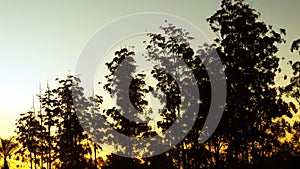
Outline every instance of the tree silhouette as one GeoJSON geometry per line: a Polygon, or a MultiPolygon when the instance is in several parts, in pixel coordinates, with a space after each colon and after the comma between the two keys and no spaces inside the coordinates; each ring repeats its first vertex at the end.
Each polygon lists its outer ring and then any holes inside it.
{"type": "MultiPolygon", "coordinates": [[[[135,61],[133,57],[134,53],[125,48],[115,53],[116,55],[112,62],[106,64],[110,72],[110,74],[106,76],[107,80],[107,84],[104,85],[104,89],[111,95],[116,96],[116,104],[118,107],[114,107],[104,110],[104,118],[106,119],[110,118],[114,120],[110,124],[114,129],[123,134],[132,137],[146,137],[152,134],[151,127],[146,123],[141,122],[137,122],[132,119],[138,119],[140,115],[143,115],[143,111],[139,110],[144,110],[147,103],[144,99],[145,93],[148,93],[148,89],[145,86],[144,79],[145,75],[142,74],[134,75],[136,68],[135,61]],[[131,86],[131,90],[127,90],[126,85],[131,86]]],[[[104,142],[110,142],[116,138],[110,136],[110,131],[106,131],[107,138],[105,138],[104,142]]],[[[137,144],[126,148],[129,153],[133,153],[138,146],[137,144]]],[[[118,152],[120,150],[114,149],[118,152]]]]}
{"type": "MultiPolygon", "coordinates": [[[[119,161],[126,161],[131,164],[131,167],[154,167],[157,163],[166,168],[171,168],[183,166],[189,167],[197,163],[201,163],[205,160],[200,159],[198,154],[190,152],[205,151],[201,155],[208,154],[198,142],[201,130],[203,126],[203,120],[209,108],[209,101],[210,97],[209,93],[210,87],[208,80],[208,76],[203,64],[198,56],[194,57],[194,50],[188,45],[191,38],[183,30],[172,25],[161,28],[165,31],[165,35],[157,34],[149,34],[150,42],[146,48],[147,52],[147,57],[154,62],[159,62],[161,66],[166,69],[173,70],[173,72],[165,72],[162,68],[156,67],[160,65],[154,65],[150,75],[158,81],[155,89],[150,86],[146,87],[144,80],[145,74],[140,74],[134,75],[135,71],[134,52],[128,51],[128,49],[122,49],[116,52],[116,56],[112,62],[106,64],[110,71],[110,75],[106,76],[109,82],[103,87],[111,94],[116,93],[117,105],[121,107],[126,111],[133,116],[132,119],[139,115],[139,112],[136,113],[130,109],[124,109],[128,104],[132,104],[138,110],[143,110],[149,103],[143,99],[145,95],[150,92],[163,103],[165,98],[165,108],[160,114],[162,120],[156,122],[157,128],[163,132],[169,128],[175,121],[178,116],[185,116],[184,111],[193,111],[188,109],[181,111],[179,109],[182,99],[180,99],[181,95],[178,85],[176,81],[180,78],[185,88],[190,88],[191,80],[186,71],[182,70],[182,63],[178,64],[175,60],[182,60],[192,71],[197,80],[197,84],[201,91],[201,104],[190,106],[201,107],[201,113],[198,117],[195,129],[175,148],[170,152],[142,160],[147,162],[142,164],[138,159],[129,159],[112,155],[108,157],[112,164],[108,167],[115,167],[122,166],[119,161]],[[131,102],[124,101],[126,94],[123,86],[127,80],[123,78],[132,79],[129,88],[129,97],[131,102]],[[196,149],[190,151],[186,149],[187,144],[196,149]],[[158,160],[160,158],[169,159],[163,162],[158,160]],[[155,94],[159,88],[162,94],[155,94]],[[178,79],[176,79],[169,73],[173,73],[178,79]],[[117,68],[121,73],[116,73],[117,68]],[[194,160],[192,165],[190,159],[194,160]]],[[[121,116],[122,114],[118,113],[117,108],[106,110],[106,115],[112,117],[116,125],[114,125],[117,130],[127,135],[135,137],[142,131],[144,136],[155,136],[157,131],[151,132],[153,126],[135,123],[121,116]]],[[[180,125],[179,130],[186,130],[187,123],[180,125]]],[[[191,102],[196,100],[193,95],[186,95],[191,102]]],[[[171,137],[166,141],[173,142],[176,138],[171,137]]],[[[138,145],[132,145],[133,150],[138,145]]],[[[209,57],[203,53],[202,57],[209,57]]]]}
{"type": "Polygon", "coordinates": [[[57,88],[52,89],[48,86],[44,94],[39,93],[40,109],[37,115],[34,109],[26,113],[22,113],[16,124],[17,128],[16,130],[17,136],[16,140],[21,143],[21,154],[23,154],[22,160],[25,162],[29,159],[31,168],[47,168],[47,169],[56,168],[95,168],[102,165],[103,161],[101,157],[97,157],[96,154],[101,148],[92,140],[88,138],[87,134],[80,125],[77,114],[91,114],[90,110],[91,110],[94,100],[88,99],[83,96],[83,88],[79,87],[80,79],[70,75],[65,79],[56,79],[59,84],[57,88]],[[75,104],[73,99],[79,100],[79,102],[75,104]],[[92,147],[94,152],[94,157],[92,157],[92,147]],[[89,160],[88,156],[94,159],[93,160],[89,160]],[[45,167],[44,163],[48,164],[45,167]],[[99,160],[99,166],[97,163],[99,160]]]}
{"type": "Polygon", "coordinates": [[[15,142],[13,137],[12,137],[8,139],[0,139],[1,142],[0,147],[0,155],[3,159],[4,160],[3,163],[3,167],[4,165],[3,169],[9,169],[9,165],[7,159],[8,158],[10,158],[13,154],[14,153],[17,151],[19,144],[15,142]]]}
{"type": "MultiPolygon", "coordinates": [[[[169,113],[163,113],[164,121],[157,124],[163,131],[169,128],[169,127],[179,116],[183,115],[179,109],[182,99],[181,92],[176,83],[176,80],[181,80],[184,84],[183,91],[190,87],[193,84],[190,77],[186,71],[180,69],[181,65],[177,60],[182,60],[192,72],[197,82],[197,87],[199,88],[200,98],[200,104],[194,105],[199,107],[199,111],[196,121],[193,127],[187,136],[176,146],[172,150],[165,154],[169,160],[173,161],[174,167],[197,168],[201,165],[207,165],[206,157],[210,155],[199,142],[199,138],[204,124],[204,120],[206,117],[209,109],[211,96],[210,95],[210,81],[205,67],[201,59],[210,59],[213,63],[213,59],[212,55],[214,51],[210,46],[206,46],[200,49],[193,49],[190,45],[190,41],[194,38],[187,32],[171,24],[165,27],[161,27],[165,34],[149,34],[151,38],[150,43],[147,47],[148,51],[148,57],[152,60],[157,61],[167,67],[175,67],[175,72],[182,78],[175,79],[158,69],[152,72],[153,76],[160,82],[156,86],[163,91],[167,98],[166,106],[169,113]],[[169,59],[174,60],[174,62],[170,62],[169,59]],[[188,145],[191,148],[187,148],[188,145]]],[[[193,95],[189,95],[188,97],[191,103],[195,99],[193,95]]],[[[188,109],[182,111],[193,111],[193,109],[188,109]]],[[[188,124],[182,124],[183,127],[188,124]]]]}
{"type": "MultiPolygon", "coordinates": [[[[275,84],[275,76],[279,69],[279,57],[276,56],[278,49],[276,45],[285,42],[283,38],[286,30],[280,29],[280,34],[273,30],[272,27],[259,20],[259,14],[247,4],[243,1],[222,0],[221,9],[207,19],[212,29],[218,37],[213,45],[205,45],[201,48],[197,50],[191,48],[188,42],[192,39],[186,32],[172,25],[162,28],[166,34],[149,34],[151,39],[148,48],[148,55],[150,59],[158,61],[163,64],[168,61],[163,59],[159,56],[166,55],[175,56],[189,65],[198,81],[199,88],[202,95],[200,107],[201,115],[199,113],[196,123],[190,132],[180,143],[167,153],[169,158],[175,161],[173,165],[177,167],[194,168],[204,167],[227,168],[238,168],[244,166],[262,166],[270,160],[274,160],[278,153],[285,146],[279,140],[279,138],[285,137],[285,133],[290,127],[286,121],[282,120],[274,120],[286,115],[290,118],[292,115],[289,108],[294,106],[292,103],[287,103],[283,101],[282,96],[275,84]],[[205,69],[202,64],[202,60],[213,56],[215,50],[217,51],[225,67],[226,79],[228,86],[227,94],[228,94],[224,115],[220,124],[213,136],[203,145],[198,145],[198,139],[203,126],[203,121],[209,107],[210,94],[206,92],[210,90],[209,80],[205,69]],[[197,153],[202,154],[205,158],[200,159],[197,153]]],[[[158,123],[161,130],[166,130],[174,121],[177,117],[176,99],[176,95],[180,95],[176,86],[175,80],[159,69],[155,69],[152,73],[155,78],[159,81],[158,87],[163,89],[167,97],[173,94],[167,105],[172,107],[173,113],[168,114],[164,114],[166,121],[158,123]]],[[[117,60],[115,57],[116,62],[107,63],[108,67],[114,72],[123,59],[117,60]]],[[[120,130],[127,130],[132,128],[125,124],[121,125],[120,130]],[[123,129],[126,125],[127,129],[123,129]]],[[[116,76],[111,79],[111,81],[116,80],[113,84],[121,83],[116,76]]],[[[122,50],[127,52],[127,54],[135,54],[127,50],[123,49],[115,54],[122,54],[122,50]]],[[[134,73],[134,66],[126,68],[134,73]]],[[[106,90],[116,89],[118,85],[114,87],[106,90]]],[[[167,66],[176,66],[176,64],[171,64],[167,66]]],[[[114,120],[118,121],[119,116],[114,120]]],[[[121,58],[126,56],[119,55],[121,58]]]]}
{"type": "MultiPolygon", "coordinates": [[[[30,164],[31,169],[34,167],[36,168],[37,166],[37,149],[39,142],[38,137],[39,139],[39,131],[41,128],[39,122],[36,117],[34,111],[27,111],[29,112],[20,114],[21,118],[17,120],[16,127],[16,131],[17,135],[16,140],[22,145],[21,152],[23,154],[24,154],[23,158],[29,158],[30,164]],[[29,151],[29,154],[27,154],[27,151],[29,151]]],[[[24,159],[22,160],[26,161],[28,160],[24,159]]]]}
{"type": "MultiPolygon", "coordinates": [[[[80,91],[83,89],[78,86],[79,82],[79,79],[73,76],[68,76],[67,78],[62,80],[58,79],[57,80],[60,85],[59,87],[55,89],[55,93],[57,96],[57,100],[59,104],[59,110],[60,108],[59,115],[60,121],[57,126],[58,128],[56,137],[55,137],[58,154],[58,158],[60,162],[56,167],[63,168],[84,168],[87,164],[86,160],[84,156],[87,152],[86,153],[87,149],[84,147],[83,142],[87,137],[82,128],[77,117],[76,112],[81,110],[75,110],[75,106],[73,100],[74,99],[80,99],[83,93],[80,91]]],[[[83,101],[79,103],[84,103],[84,101],[83,101]]]]}
{"type": "MultiPolygon", "coordinates": [[[[116,101],[114,106],[103,105],[105,97],[95,95],[85,96],[78,77],[70,75],[63,79],[56,79],[58,87],[51,89],[48,85],[45,92],[39,94],[40,104],[40,109],[36,115],[35,109],[21,114],[16,124],[16,141],[20,143],[24,161],[29,160],[31,168],[45,168],[45,162],[47,169],[56,168],[68,169],[73,168],[111,168],[115,169],[124,168],[163,168],[167,169],[177,168],[291,168],[299,162],[300,124],[297,120],[293,125],[287,121],[285,117],[291,117],[298,111],[295,103],[300,104],[300,62],[289,62],[293,70],[293,74],[287,86],[280,87],[275,84],[275,76],[280,72],[278,52],[278,45],[285,42],[284,37],[286,33],[285,29],[274,30],[271,26],[260,20],[260,14],[243,0],[222,0],[220,9],[207,19],[208,24],[217,37],[213,44],[192,44],[194,37],[184,29],[171,24],[160,27],[163,33],[148,33],[148,39],[144,41],[145,49],[144,58],[153,63],[150,71],[139,71],[137,61],[139,56],[135,53],[134,48],[122,48],[116,52],[111,61],[106,63],[109,72],[105,77],[106,81],[103,88],[116,101]],[[212,82],[223,71],[217,66],[219,57],[224,67],[227,86],[227,98],[222,118],[214,133],[211,133],[210,126],[205,126],[210,109],[215,106],[212,93],[213,87],[212,82]],[[160,134],[167,131],[169,135],[161,141],[153,142],[145,145],[144,142],[133,142],[128,146],[125,141],[115,135],[116,132],[131,138],[140,139],[163,138],[160,134]],[[102,144],[113,146],[113,153],[122,154],[127,157],[109,154],[105,162],[99,154],[102,149],[102,144]],[[161,154],[155,154],[154,145],[174,145],[168,151],[161,154]],[[103,123],[108,124],[110,128],[103,129],[98,119],[105,119],[103,123]],[[156,99],[161,105],[152,105],[151,99],[156,99]],[[285,97],[295,98],[295,102],[288,102],[285,97]],[[195,123],[191,125],[188,119],[195,118],[195,123]],[[168,129],[177,125],[176,131],[168,129]],[[202,143],[204,136],[209,139],[202,143]],[[178,123],[177,119],[182,119],[183,123],[178,123]],[[176,132],[182,132],[183,136],[179,136],[176,132]],[[195,88],[199,91],[191,90],[195,88]]],[[[14,152],[15,143],[10,140],[1,140],[1,152],[4,158],[4,168],[8,168],[7,158],[14,152]]],[[[290,51],[299,51],[300,39],[292,43],[290,51]]],[[[225,105],[216,105],[221,110],[225,105]]]]}
{"type": "Polygon", "coordinates": [[[243,1],[223,0],[220,8],[214,15],[207,19],[212,29],[218,36],[216,40],[217,50],[222,61],[226,68],[225,70],[228,84],[227,96],[227,104],[221,124],[219,125],[219,129],[216,135],[224,137],[228,145],[226,159],[232,163],[227,167],[232,168],[241,165],[258,164],[263,163],[265,159],[271,157],[275,148],[278,143],[277,135],[275,135],[267,130],[273,131],[274,126],[273,119],[287,115],[291,117],[287,104],[283,101],[274,85],[274,78],[278,69],[279,58],[275,55],[278,50],[276,45],[284,42],[283,36],[285,31],[278,33],[273,30],[271,26],[267,26],[264,22],[258,20],[260,14],[243,1]]]}
{"type": "Polygon", "coordinates": [[[54,139],[53,132],[52,132],[56,126],[59,122],[59,117],[60,111],[58,99],[54,92],[56,92],[56,90],[51,90],[48,84],[47,85],[47,89],[44,94],[39,96],[40,98],[41,105],[45,112],[46,113],[41,115],[44,119],[43,124],[45,126],[45,130],[44,137],[45,138],[44,145],[45,149],[44,154],[48,156],[46,161],[47,165],[47,169],[51,169],[52,167],[52,161],[56,159],[52,157],[56,157],[57,156],[55,152],[53,152],[54,148],[53,149],[54,139]]]}

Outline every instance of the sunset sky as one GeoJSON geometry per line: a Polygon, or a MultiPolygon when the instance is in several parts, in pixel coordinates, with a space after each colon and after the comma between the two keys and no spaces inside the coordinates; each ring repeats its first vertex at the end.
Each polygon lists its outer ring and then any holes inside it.
{"type": "MultiPolygon", "coordinates": [[[[141,12],[162,12],[172,14],[183,18],[189,21],[205,33],[207,37],[212,40],[216,37],[209,27],[205,20],[220,8],[220,1],[202,0],[183,1],[179,0],[169,0],[163,1],[159,0],[143,1],[139,0],[125,1],[81,1],[77,0],[71,1],[44,1],[37,0],[19,1],[8,1],[0,0],[0,75],[1,79],[0,90],[0,137],[7,137],[13,134],[15,121],[21,113],[28,111],[32,105],[32,97],[38,94],[40,81],[42,85],[42,89],[45,89],[47,80],[52,83],[56,77],[64,77],[68,74],[73,72],[81,51],[88,39],[98,30],[102,27],[123,16],[141,12]]],[[[261,19],[267,23],[273,25],[274,29],[284,28],[287,29],[287,44],[281,46],[279,55],[288,58],[296,59],[300,60],[300,55],[289,53],[289,47],[293,40],[300,37],[300,28],[299,15],[298,11],[300,6],[300,0],[268,0],[263,1],[255,0],[247,0],[253,7],[261,13],[261,19]]],[[[286,66],[285,72],[290,73],[289,68],[286,66]]]]}

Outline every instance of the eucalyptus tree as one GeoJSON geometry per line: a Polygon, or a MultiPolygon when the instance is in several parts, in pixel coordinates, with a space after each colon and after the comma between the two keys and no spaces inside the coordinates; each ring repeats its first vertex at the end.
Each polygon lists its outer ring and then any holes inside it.
{"type": "Polygon", "coordinates": [[[20,118],[17,120],[16,125],[16,129],[15,131],[17,135],[16,140],[17,141],[21,144],[21,153],[24,154],[23,158],[28,158],[22,160],[27,161],[29,158],[31,169],[34,167],[35,168],[36,168],[38,164],[37,153],[37,148],[39,145],[38,134],[41,127],[39,122],[36,116],[34,111],[28,111],[28,112],[20,114],[20,118]]]}
{"type": "Polygon", "coordinates": [[[84,111],[86,105],[82,105],[83,110],[75,110],[75,107],[79,109],[80,105],[74,105],[73,99],[83,99],[78,104],[86,104],[87,100],[83,95],[82,89],[79,85],[80,79],[74,76],[69,75],[66,79],[56,79],[59,85],[56,89],[53,89],[54,95],[56,95],[56,100],[58,103],[59,117],[59,121],[56,125],[57,129],[57,133],[55,139],[56,151],[58,152],[58,156],[59,162],[55,167],[64,168],[84,168],[87,166],[87,162],[85,156],[88,152],[89,149],[84,146],[84,142],[87,138],[87,136],[80,124],[76,111],[84,111]]]}
{"type": "Polygon", "coordinates": [[[47,83],[47,88],[45,92],[44,93],[39,95],[42,109],[40,111],[44,110],[44,114],[39,114],[42,116],[43,120],[44,131],[43,140],[44,153],[47,166],[47,169],[51,169],[52,167],[52,162],[56,160],[57,154],[55,148],[54,149],[56,143],[55,138],[55,130],[60,127],[59,126],[59,116],[61,111],[58,100],[56,93],[55,95],[56,90],[54,89],[50,89],[50,87],[47,83]]]}
{"type": "Polygon", "coordinates": [[[268,131],[273,127],[273,119],[287,115],[291,117],[291,113],[288,108],[288,104],[283,101],[275,86],[275,78],[276,74],[279,70],[279,58],[276,54],[278,50],[277,45],[286,42],[283,38],[285,34],[285,29],[280,29],[277,33],[272,27],[259,19],[260,13],[242,0],[222,0],[221,9],[217,10],[211,17],[207,19],[210,26],[217,36],[215,40],[217,46],[217,50],[224,65],[227,79],[228,89],[227,105],[224,113],[223,122],[220,126],[220,129],[217,135],[222,135],[228,144],[227,151],[227,160],[238,164],[231,164],[228,166],[248,165],[254,163],[261,163],[267,158],[272,156],[274,147],[278,144],[277,136],[268,131]]]}

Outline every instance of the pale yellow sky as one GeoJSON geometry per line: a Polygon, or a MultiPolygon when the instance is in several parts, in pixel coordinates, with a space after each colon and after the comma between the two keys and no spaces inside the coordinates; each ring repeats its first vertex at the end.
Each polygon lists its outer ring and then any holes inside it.
{"type": "MultiPolygon", "coordinates": [[[[143,1],[139,0],[127,1],[82,1],[77,0],[67,1],[44,1],[36,0],[20,1],[12,0],[10,1],[0,0],[0,75],[1,79],[0,88],[0,137],[6,137],[13,134],[15,119],[17,119],[19,114],[28,111],[32,105],[32,96],[38,93],[39,87],[39,83],[42,82],[42,88],[46,87],[47,78],[51,84],[56,77],[63,77],[67,74],[73,72],[78,58],[82,49],[89,38],[98,30],[105,25],[123,16],[140,12],[164,12],[179,16],[189,21],[201,29],[212,41],[215,37],[205,20],[205,19],[213,14],[219,7],[220,1],[202,0],[180,1],[182,0],[169,0],[163,1],[159,0],[143,1]]],[[[257,0],[249,0],[253,7],[262,13],[261,19],[271,24],[276,28],[282,27],[287,29],[287,45],[283,45],[281,49],[280,55],[291,56],[295,59],[300,56],[289,54],[289,47],[292,40],[300,37],[300,24],[297,11],[300,5],[300,1],[296,0],[288,0],[284,1],[276,0],[261,1],[257,0]]]]}

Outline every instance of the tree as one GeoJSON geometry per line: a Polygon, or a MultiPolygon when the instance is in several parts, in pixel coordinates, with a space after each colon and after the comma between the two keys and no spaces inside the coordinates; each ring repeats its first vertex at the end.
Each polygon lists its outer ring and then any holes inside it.
{"type": "MultiPolygon", "coordinates": [[[[37,149],[39,142],[38,137],[39,139],[39,131],[41,128],[39,122],[36,117],[34,111],[27,111],[29,112],[20,114],[21,118],[17,120],[16,127],[16,131],[17,135],[16,140],[22,145],[21,149],[21,153],[24,154],[23,158],[29,158],[30,164],[31,169],[32,169],[34,165],[35,169],[37,165],[37,149]],[[26,153],[29,152],[29,154],[26,153]]],[[[28,160],[22,159],[26,162],[28,160]]]]}
{"type": "Polygon", "coordinates": [[[4,168],[2,169],[9,169],[9,167],[8,163],[7,158],[10,158],[13,154],[14,153],[17,151],[19,144],[14,141],[14,137],[12,137],[8,139],[0,139],[1,143],[0,146],[0,154],[4,161],[3,164],[4,168]]]}
{"type": "Polygon", "coordinates": [[[87,139],[87,135],[85,134],[83,129],[80,124],[76,111],[84,111],[85,105],[75,105],[73,99],[83,99],[76,104],[84,104],[88,101],[83,96],[82,88],[78,86],[80,82],[79,78],[70,75],[65,79],[61,80],[56,78],[60,86],[54,90],[54,94],[57,96],[57,100],[59,105],[59,122],[57,125],[58,128],[56,137],[55,137],[58,154],[58,158],[60,163],[56,166],[63,169],[74,168],[84,168],[87,166],[87,162],[84,156],[87,152],[88,149],[85,147],[83,141],[87,139]],[[75,111],[75,106],[77,107],[75,111]],[[78,109],[81,107],[82,109],[78,109]]]}
{"type": "MultiPolygon", "coordinates": [[[[204,45],[198,50],[191,48],[188,41],[192,39],[187,32],[172,25],[162,28],[166,34],[150,34],[150,41],[147,47],[148,56],[151,60],[158,61],[163,65],[176,68],[176,59],[181,59],[191,68],[197,80],[201,95],[200,111],[205,113],[198,114],[197,121],[187,136],[176,146],[164,155],[174,161],[173,165],[177,167],[196,168],[202,167],[213,168],[237,168],[247,166],[258,166],[273,158],[282,146],[278,139],[283,136],[289,125],[282,121],[274,121],[285,115],[292,117],[290,110],[291,104],[284,101],[278,87],[275,86],[275,77],[279,69],[279,59],[276,55],[278,50],[277,44],[284,43],[285,30],[281,29],[279,33],[273,30],[271,26],[267,26],[264,22],[259,20],[259,14],[242,0],[222,0],[221,9],[206,20],[218,37],[212,45],[204,45]],[[210,82],[206,72],[215,70],[205,70],[202,60],[214,58],[215,50],[218,54],[225,68],[227,87],[227,100],[224,115],[216,131],[204,145],[198,145],[198,137],[202,132],[203,122],[209,109],[210,93],[210,82]],[[198,158],[197,153],[202,154],[205,158],[198,158]],[[169,63],[171,56],[174,61],[169,63]]],[[[180,97],[175,79],[159,69],[153,69],[152,74],[158,81],[157,87],[162,89],[167,98],[167,106],[172,110],[162,114],[166,120],[159,123],[159,127],[163,130],[167,129],[174,121],[180,113],[177,106],[179,103],[175,96],[180,97]]],[[[123,49],[115,53],[121,55],[112,62],[107,64],[113,74],[123,59],[130,55],[134,56],[134,52],[123,49]]],[[[116,90],[117,97],[121,89],[117,85],[121,85],[124,78],[108,76],[110,81],[108,85],[116,85],[106,90],[116,90]]],[[[127,77],[123,73],[123,77],[131,78],[135,72],[133,58],[127,69],[127,77]]],[[[118,124],[119,130],[140,131],[137,129],[125,128],[126,123],[118,124]]],[[[115,121],[119,122],[120,115],[116,116],[115,109],[109,114],[115,116],[115,121]]],[[[189,76],[185,76],[185,72],[177,71],[189,82],[189,76]]]]}
{"type": "MultiPolygon", "coordinates": [[[[104,89],[112,96],[116,96],[116,104],[118,105],[104,110],[104,118],[106,119],[110,118],[113,119],[113,123],[109,123],[114,129],[123,134],[127,136],[136,138],[141,137],[146,137],[152,134],[151,127],[148,123],[145,123],[138,121],[140,115],[141,117],[145,111],[145,107],[147,106],[148,102],[144,100],[145,94],[149,92],[145,85],[144,79],[146,75],[140,74],[136,75],[136,67],[134,57],[135,53],[124,48],[119,51],[115,51],[115,58],[110,62],[106,64],[110,72],[110,74],[106,76],[108,82],[104,85],[104,89]],[[130,84],[129,90],[123,87],[130,84]]],[[[131,156],[133,152],[139,152],[138,148],[142,148],[137,145],[131,145],[133,146],[121,147],[119,148],[126,148],[127,155],[131,156]]],[[[105,132],[108,137],[104,138],[103,142],[108,142],[110,145],[112,140],[117,139],[111,133],[111,129],[105,132]]],[[[116,151],[120,151],[116,146],[115,148],[116,151]]],[[[114,158],[110,158],[111,162],[114,158]]],[[[128,159],[128,162],[133,160],[128,159]]]]}
{"type": "MultiPolygon", "coordinates": [[[[144,137],[155,136],[159,130],[163,132],[171,126],[179,116],[185,116],[184,112],[193,111],[193,109],[188,109],[180,110],[182,98],[181,97],[182,93],[179,89],[178,80],[182,81],[183,89],[187,89],[191,87],[191,77],[186,70],[183,69],[183,61],[192,71],[193,75],[198,80],[196,85],[200,88],[201,98],[201,104],[194,105],[198,98],[194,98],[194,94],[185,95],[185,101],[193,105],[188,107],[201,107],[199,113],[195,127],[182,142],[168,153],[164,153],[156,157],[141,160],[146,162],[142,164],[138,159],[131,159],[119,157],[113,155],[108,158],[112,163],[108,167],[117,167],[115,163],[120,164],[119,161],[127,161],[131,163],[131,167],[153,167],[159,164],[168,168],[181,167],[181,166],[197,168],[204,163],[205,159],[199,157],[208,155],[203,146],[198,143],[204,119],[209,109],[210,93],[210,86],[207,73],[203,64],[197,52],[189,46],[189,40],[193,38],[189,36],[187,32],[170,24],[165,27],[161,27],[165,34],[149,34],[150,40],[146,47],[148,59],[154,62],[162,63],[153,67],[150,76],[157,80],[156,87],[148,86],[147,88],[144,78],[150,74],[136,73],[135,57],[135,53],[125,48],[115,52],[116,55],[112,62],[107,63],[110,73],[107,77],[108,82],[104,87],[111,95],[115,94],[117,101],[117,105],[121,107],[124,112],[131,115],[131,119],[135,119],[141,112],[145,112],[145,107],[149,104],[144,99],[147,94],[151,93],[163,103],[165,101],[165,109],[159,113],[162,120],[156,121],[157,129],[152,130],[154,126],[149,124],[134,123],[126,118],[122,117],[116,108],[106,110],[106,116],[112,117],[114,121],[113,125],[115,129],[122,133],[132,137],[136,137],[141,134],[144,137]],[[129,82],[131,80],[129,91],[130,102],[125,100],[127,96],[123,86],[129,82]],[[131,103],[138,111],[128,108],[131,103]],[[158,160],[160,158],[169,159],[163,162],[158,160]],[[161,94],[156,94],[157,89],[161,91],[161,94]],[[187,149],[187,145],[195,149],[187,149]],[[183,60],[179,64],[176,60],[183,60]],[[169,68],[170,72],[163,71],[169,68]]],[[[214,60],[207,54],[214,50],[202,52],[201,58],[214,60]]],[[[188,130],[186,126],[191,125],[186,123],[179,126],[180,130],[188,130]]],[[[177,138],[170,137],[167,141],[171,143],[177,138]]],[[[138,148],[136,144],[129,147],[133,149],[138,148]]]]}
{"type": "Polygon", "coordinates": [[[239,164],[244,165],[263,163],[264,160],[272,156],[274,148],[278,141],[277,136],[267,131],[272,129],[273,124],[273,119],[286,115],[292,117],[287,105],[277,92],[277,88],[274,85],[274,78],[279,67],[278,66],[279,58],[275,55],[278,50],[276,45],[285,42],[282,36],[286,33],[282,28],[278,34],[271,26],[267,26],[264,22],[258,20],[260,14],[253,9],[242,0],[222,0],[221,9],[207,19],[211,28],[218,37],[215,41],[217,46],[217,50],[224,65],[227,79],[228,88],[227,92],[228,96],[227,100],[227,104],[222,121],[216,134],[218,137],[222,136],[228,144],[227,153],[227,160],[232,162],[229,167],[237,167],[239,164]]]}
{"type": "MultiPolygon", "coordinates": [[[[199,142],[200,134],[204,132],[202,129],[209,110],[211,97],[210,93],[211,89],[210,82],[207,71],[216,71],[214,70],[205,70],[210,68],[205,68],[203,60],[210,60],[210,66],[213,67],[214,61],[214,56],[215,52],[212,46],[205,44],[201,49],[195,49],[190,46],[190,41],[194,38],[188,32],[171,24],[161,28],[164,32],[164,34],[148,34],[151,38],[147,48],[149,59],[155,62],[162,63],[165,69],[169,70],[171,69],[174,77],[168,75],[160,69],[155,69],[152,72],[153,77],[158,80],[157,88],[161,89],[166,96],[167,99],[166,104],[167,111],[162,114],[164,121],[158,123],[159,128],[164,131],[172,125],[179,116],[184,116],[183,112],[194,111],[194,108],[186,108],[182,110],[182,102],[186,101],[196,107],[199,107],[199,112],[193,112],[197,114],[196,122],[185,138],[165,155],[170,161],[173,161],[173,165],[179,168],[183,167],[188,168],[197,168],[207,166],[209,154],[199,142]],[[194,76],[200,95],[200,103],[195,102],[196,99],[192,92],[185,96],[183,96],[189,99],[183,99],[182,91],[192,87],[190,86],[194,84],[191,77],[194,76]],[[188,74],[189,72],[183,69],[182,61],[191,70],[192,76],[188,74]],[[177,81],[181,81],[183,85],[180,90],[177,81]],[[171,68],[175,67],[175,70],[171,68]]],[[[181,130],[187,130],[184,126],[189,125],[185,123],[186,124],[181,124],[181,130]]]]}
{"type": "MultiPolygon", "coordinates": [[[[88,131],[84,131],[79,121],[84,116],[76,116],[82,114],[86,116],[93,114],[93,110],[99,109],[97,106],[102,103],[101,96],[95,99],[87,98],[83,95],[83,89],[79,85],[80,81],[77,77],[69,75],[66,79],[56,79],[59,84],[57,88],[51,89],[48,85],[45,93],[39,93],[40,109],[37,115],[34,108],[26,113],[22,113],[16,124],[17,128],[15,131],[18,135],[16,139],[21,145],[22,160],[25,161],[29,159],[31,168],[44,168],[50,169],[54,167],[57,168],[95,168],[103,163],[102,157],[97,157],[97,152],[102,148],[87,136],[88,131]],[[94,160],[88,160],[87,157],[92,157],[92,149],[93,147],[94,160]],[[74,102],[75,98],[78,102],[74,102]],[[48,163],[45,167],[44,163],[48,163]]],[[[94,115],[93,118],[97,118],[94,115]]]]}
{"type": "MultiPolygon", "coordinates": [[[[107,81],[104,85],[104,90],[117,99],[115,106],[101,108],[103,101],[102,96],[92,96],[88,98],[83,94],[83,90],[80,86],[80,79],[70,75],[65,79],[57,79],[59,86],[53,90],[48,89],[44,95],[40,96],[45,115],[37,118],[34,111],[23,114],[17,123],[18,140],[23,146],[23,151],[28,150],[32,169],[34,161],[35,168],[39,157],[39,146],[43,145],[47,148],[43,154],[48,153],[48,168],[95,168],[99,166],[107,168],[158,168],[242,168],[281,167],[277,161],[289,162],[287,157],[297,160],[299,137],[299,122],[291,125],[281,117],[285,116],[292,117],[292,111],[297,112],[295,104],[285,102],[283,92],[294,98],[300,103],[300,62],[291,63],[294,73],[289,85],[283,88],[275,85],[275,76],[280,71],[277,45],[284,43],[285,29],[277,31],[259,19],[260,14],[243,0],[222,0],[221,8],[206,20],[217,37],[213,44],[199,44],[200,48],[193,48],[191,44],[193,37],[186,31],[171,24],[161,27],[163,34],[148,33],[149,41],[145,41],[146,45],[146,58],[158,64],[153,66],[151,72],[138,72],[134,51],[130,48],[123,48],[115,52],[114,58],[106,64],[109,74],[105,77],[107,81]],[[185,137],[176,145],[166,152],[153,157],[145,158],[128,158],[110,154],[105,162],[96,154],[101,148],[96,142],[111,144],[119,141],[113,134],[114,129],[124,135],[135,138],[150,138],[168,130],[172,125],[177,123],[176,119],[182,117],[186,119],[190,118],[190,111],[196,118],[195,124],[190,128],[188,122],[179,124],[178,131],[187,131],[185,137]],[[218,127],[212,135],[205,130],[211,126],[204,126],[211,104],[212,79],[207,73],[216,74],[221,71],[214,66],[217,62],[216,57],[220,57],[225,69],[227,86],[227,97],[224,114],[218,127]],[[165,106],[159,113],[159,119],[150,125],[149,118],[144,117],[154,113],[147,98],[149,94],[159,100],[165,106]],[[181,85],[186,89],[191,89],[194,85],[199,88],[200,100],[193,92],[185,95],[181,85]],[[111,128],[102,130],[97,123],[97,118],[104,118],[111,128]],[[292,142],[282,142],[278,139],[284,138],[287,132],[293,133],[292,142]],[[156,81],[155,85],[147,85],[147,79],[150,75],[156,81]],[[199,143],[202,134],[210,136],[204,144],[199,143]],[[84,131],[79,122],[83,122],[90,130],[84,131]],[[101,140],[95,140],[97,135],[102,135],[101,140]],[[188,71],[184,69],[182,65],[187,65],[188,71]],[[212,65],[207,67],[206,61],[212,65]],[[183,103],[189,106],[184,108],[183,103]],[[199,112],[194,110],[199,107],[199,112]],[[41,138],[40,133],[45,133],[41,138]]],[[[134,142],[131,146],[114,146],[114,151],[129,156],[152,154],[151,145],[142,146],[134,142]]],[[[177,139],[177,135],[172,135],[164,141],[171,145],[177,139]]],[[[299,50],[300,40],[295,40],[290,51],[299,50]]]]}
{"type": "Polygon", "coordinates": [[[53,146],[55,142],[54,139],[53,131],[57,126],[59,123],[59,115],[61,111],[58,100],[57,95],[55,95],[56,90],[51,90],[48,84],[47,85],[47,89],[44,94],[40,94],[40,103],[45,113],[46,114],[41,114],[42,118],[44,118],[43,123],[42,123],[45,129],[44,132],[44,145],[43,145],[45,149],[44,153],[47,157],[46,160],[47,164],[47,168],[50,169],[52,168],[52,161],[55,161],[57,154],[52,150],[54,150],[53,146]]]}

